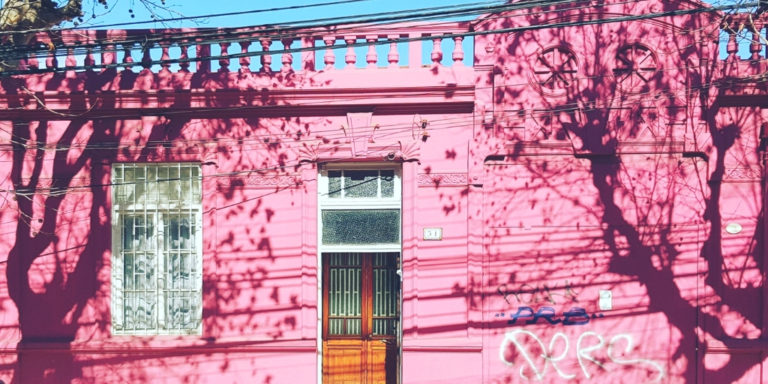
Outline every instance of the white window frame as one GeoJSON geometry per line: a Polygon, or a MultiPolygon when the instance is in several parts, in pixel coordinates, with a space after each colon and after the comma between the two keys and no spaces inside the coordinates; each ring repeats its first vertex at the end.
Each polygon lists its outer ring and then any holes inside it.
{"type": "MultiPolygon", "coordinates": [[[[115,335],[202,335],[202,236],[202,171],[198,163],[114,163],[111,170],[111,219],[112,233],[111,250],[111,333],[115,335]],[[154,231],[151,238],[154,242],[156,280],[155,290],[156,302],[155,318],[156,329],[130,329],[124,323],[125,311],[124,306],[123,281],[124,277],[122,218],[127,215],[133,216],[138,214],[152,218],[154,231]],[[195,220],[194,239],[194,275],[189,278],[194,279],[193,284],[197,302],[197,311],[191,315],[197,323],[196,327],[187,329],[167,328],[165,294],[169,289],[165,287],[165,277],[166,253],[163,246],[164,240],[165,217],[178,215],[181,211],[188,217],[193,215],[195,220]],[[172,204],[168,202],[157,204],[138,203],[136,204],[126,203],[121,206],[118,200],[118,189],[121,184],[116,178],[115,167],[130,168],[145,168],[145,176],[149,166],[189,167],[197,166],[198,187],[198,200],[172,204]]],[[[191,197],[195,197],[194,192],[190,192],[191,197]]]]}
{"type": "Polygon", "coordinates": [[[401,167],[388,164],[364,163],[366,164],[342,164],[326,165],[321,168],[319,173],[318,196],[318,247],[321,254],[325,252],[402,252],[402,172],[401,167]],[[370,244],[343,244],[333,245],[323,244],[322,239],[323,228],[322,219],[322,211],[327,210],[390,210],[398,209],[400,218],[398,243],[370,244]],[[394,171],[394,188],[392,197],[359,198],[330,198],[328,189],[329,183],[328,171],[344,171],[346,170],[360,170],[383,171],[390,170],[394,171]]]}

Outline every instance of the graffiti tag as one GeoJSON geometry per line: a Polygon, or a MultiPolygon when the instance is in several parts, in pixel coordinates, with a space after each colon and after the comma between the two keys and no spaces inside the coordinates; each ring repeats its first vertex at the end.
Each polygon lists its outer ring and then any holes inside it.
{"type": "Polygon", "coordinates": [[[514,298],[518,303],[525,304],[530,304],[544,302],[548,302],[552,304],[557,304],[556,297],[561,299],[561,302],[568,302],[566,301],[578,302],[577,294],[567,279],[562,285],[556,284],[552,286],[545,284],[537,285],[523,284],[518,288],[511,287],[507,284],[502,284],[497,287],[497,293],[502,296],[508,304],[513,304],[510,298],[514,298]]]}
{"type": "MultiPolygon", "coordinates": [[[[571,372],[566,372],[560,365],[569,355],[571,342],[565,334],[558,332],[553,335],[548,346],[534,333],[524,329],[516,329],[506,333],[500,347],[500,358],[507,366],[513,366],[518,355],[523,361],[519,369],[519,374],[522,379],[541,381],[546,377],[550,365],[559,377],[568,380],[575,378],[578,374],[571,372]]],[[[592,376],[588,365],[593,364],[606,371],[611,367],[606,362],[612,362],[619,366],[644,367],[655,374],[651,382],[660,382],[665,375],[665,370],[662,364],[652,360],[640,358],[627,358],[625,355],[631,352],[635,346],[634,338],[629,334],[617,334],[611,337],[607,345],[603,336],[593,331],[586,331],[577,337],[575,352],[576,361],[584,377],[589,380],[592,376]],[[597,353],[604,348],[607,360],[598,358],[597,353]],[[619,344],[624,344],[623,348],[617,352],[615,347],[619,344]]]]}
{"type": "MultiPolygon", "coordinates": [[[[574,307],[567,311],[563,311],[560,318],[553,307],[541,307],[536,311],[531,307],[524,306],[517,309],[515,313],[510,315],[511,319],[507,321],[507,325],[515,325],[518,320],[527,319],[524,324],[535,324],[541,319],[545,320],[547,324],[554,325],[561,324],[566,326],[575,325],[581,325],[588,324],[592,319],[605,317],[603,314],[594,314],[590,315],[584,308],[578,307],[574,307]]],[[[504,317],[506,314],[500,313],[495,317],[504,317]]]]}

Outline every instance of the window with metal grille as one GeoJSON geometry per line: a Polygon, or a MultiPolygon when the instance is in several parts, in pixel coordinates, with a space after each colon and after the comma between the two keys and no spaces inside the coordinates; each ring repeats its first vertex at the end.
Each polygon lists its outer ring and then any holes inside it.
{"type": "Polygon", "coordinates": [[[202,300],[202,276],[201,173],[199,164],[178,163],[174,164],[120,164],[112,165],[112,328],[114,334],[201,334],[202,300]]]}

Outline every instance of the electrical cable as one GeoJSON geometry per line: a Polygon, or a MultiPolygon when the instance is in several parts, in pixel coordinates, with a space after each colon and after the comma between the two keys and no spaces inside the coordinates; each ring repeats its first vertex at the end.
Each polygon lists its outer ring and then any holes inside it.
{"type": "MultiPolygon", "coordinates": [[[[636,15],[586,20],[575,22],[564,22],[514,27],[492,30],[451,33],[444,34],[441,38],[450,39],[458,37],[481,36],[496,34],[517,33],[541,29],[562,28],[576,26],[597,25],[618,22],[636,21],[701,13],[711,13],[729,9],[735,9],[740,6],[725,6],[718,8],[699,8],[688,10],[682,10],[658,12],[642,15],[636,15]]],[[[45,72],[57,72],[131,67],[140,65],[145,66],[155,64],[173,64],[188,63],[200,61],[229,60],[256,56],[282,54],[311,51],[324,50],[329,47],[312,47],[292,48],[265,52],[261,51],[235,53],[224,55],[214,55],[202,58],[194,57],[183,59],[170,59],[147,62],[100,64],[59,68],[39,68],[32,70],[12,70],[0,72],[0,76],[7,76],[45,72]]],[[[339,47],[358,47],[417,41],[434,40],[433,36],[419,36],[415,37],[401,37],[396,39],[381,41],[352,43],[339,47]]]]}
{"type": "MultiPolygon", "coordinates": [[[[141,36],[130,39],[117,40],[113,39],[105,39],[98,44],[109,43],[115,44],[132,43],[144,43],[160,39],[171,42],[183,39],[190,39],[199,40],[206,37],[220,37],[224,36],[231,38],[240,35],[252,35],[254,31],[262,34],[274,32],[284,32],[306,29],[317,29],[336,28],[340,25],[349,24],[369,24],[410,20],[423,20],[433,18],[445,18],[458,15],[475,15],[489,12],[520,8],[520,5],[505,5],[468,7],[459,5],[444,6],[385,12],[381,13],[292,21],[285,25],[276,26],[270,25],[265,26],[259,25],[229,28],[205,28],[188,31],[182,30],[175,30],[173,35],[160,37],[146,36],[141,36]]],[[[524,4],[546,3],[546,0],[527,0],[524,4]]],[[[86,42],[78,45],[78,47],[99,47],[86,42]]],[[[498,4],[498,0],[472,4],[498,4]]],[[[570,3],[570,1],[556,0],[551,3],[570,3]]],[[[12,47],[17,50],[26,48],[24,47],[12,47]]],[[[292,36],[284,34],[280,36],[287,38],[292,36]]],[[[582,2],[592,0],[575,0],[582,2]]]]}
{"type": "MultiPolygon", "coordinates": [[[[87,185],[70,187],[64,187],[59,189],[49,188],[36,189],[33,191],[22,191],[22,195],[26,194],[30,195],[41,192],[48,192],[52,194],[65,194],[70,190],[114,185],[116,184],[91,184],[87,185]]],[[[281,165],[279,164],[272,166],[246,170],[209,175],[212,177],[223,176],[230,176],[240,174],[247,174],[282,169],[293,166],[298,166],[302,162],[298,162],[292,165],[281,165]]],[[[430,131],[434,131],[437,129],[452,129],[467,126],[464,124],[457,126],[452,126],[440,128],[431,128],[430,131]]],[[[348,145],[350,143],[342,142],[328,148],[340,148],[343,146],[348,145]]],[[[368,136],[348,136],[349,140],[353,140],[356,138],[364,138],[368,136]]],[[[593,107],[592,110],[601,110],[606,109],[603,107],[593,107]]],[[[0,190],[0,192],[9,192],[18,193],[18,191],[4,190],[0,190]]],[[[409,128],[400,128],[398,133],[402,133],[409,128]]],[[[569,111],[575,108],[565,108],[560,111],[569,111]]],[[[465,117],[464,120],[469,120],[469,117],[465,117]]],[[[291,148],[280,148],[287,150],[291,148]]],[[[159,181],[167,181],[165,180],[156,180],[159,181]]]]}
{"type": "Polygon", "coordinates": [[[319,3],[277,7],[231,12],[217,13],[195,16],[184,16],[178,17],[126,22],[105,24],[87,25],[81,24],[76,26],[64,28],[43,28],[25,31],[26,32],[36,32],[74,30],[78,30],[102,28],[109,28],[119,26],[138,25],[156,23],[164,23],[191,20],[207,19],[231,16],[239,16],[247,14],[253,14],[312,8],[353,3],[366,2],[372,0],[338,0],[319,3]]]}
{"type": "MultiPolygon", "coordinates": [[[[666,95],[674,95],[680,91],[656,89],[647,93],[636,93],[624,96],[623,103],[639,103],[650,100],[655,100],[666,95]]],[[[80,148],[86,150],[103,150],[112,149],[116,150],[130,148],[125,146],[113,143],[105,143],[105,145],[91,146],[84,146],[75,144],[64,146],[59,145],[52,147],[45,145],[39,149],[60,151],[75,148],[80,148]]],[[[229,140],[241,142],[259,142],[275,138],[275,134],[265,134],[263,135],[253,135],[246,139],[240,138],[229,140]]],[[[531,117],[534,113],[543,114],[559,112],[545,106],[531,106],[531,117]]],[[[586,76],[572,79],[577,82],[616,77],[609,73],[604,75],[586,76]]],[[[119,116],[111,115],[107,116],[93,115],[88,117],[90,121],[108,117],[111,119],[134,118],[138,116],[131,114],[119,116]]],[[[681,88],[681,91],[693,92],[714,86],[718,86],[721,82],[714,82],[710,84],[704,84],[699,87],[689,87],[681,88]]],[[[245,109],[251,109],[258,110],[262,106],[237,106],[223,109],[224,110],[241,111],[245,109]]],[[[496,87],[531,86],[527,81],[523,83],[499,83],[496,87]]],[[[14,140],[11,133],[0,128],[7,133],[11,134],[11,143],[23,146],[27,149],[19,149],[13,148],[10,150],[19,150],[38,149],[37,147],[30,147],[14,140]]],[[[221,138],[213,141],[186,140],[187,143],[204,144],[211,142],[222,144],[221,138]]],[[[601,105],[600,100],[590,100],[593,109],[607,108],[608,105],[601,105]]],[[[167,111],[162,116],[185,115],[187,111],[167,111]]],[[[352,98],[339,97],[334,100],[338,102],[346,100],[353,101],[360,101],[362,97],[356,96],[352,98]]],[[[325,102],[313,103],[309,102],[290,106],[298,108],[314,105],[319,105],[325,102]]],[[[168,141],[147,142],[142,146],[153,145],[164,145],[173,143],[168,141]]],[[[306,133],[318,136],[330,130],[317,130],[306,133]]],[[[699,66],[681,67],[669,68],[676,71],[695,68],[699,66]]],[[[579,105],[561,106],[560,108],[578,109],[579,105]]],[[[309,138],[303,139],[297,139],[294,141],[316,141],[317,138],[309,138]]],[[[495,87],[476,87],[475,90],[490,89],[495,87]]],[[[387,131],[386,125],[379,128],[380,132],[387,131]]],[[[329,131],[338,132],[339,128],[334,128],[329,131]]],[[[372,98],[379,98],[375,94],[372,98]]],[[[666,70],[662,68],[659,72],[666,70]]]]}
{"type": "MultiPolygon", "coordinates": [[[[296,49],[292,49],[275,51],[257,52],[252,53],[246,56],[275,55],[283,53],[289,53],[292,51],[297,52],[307,50],[307,48],[298,48],[296,49]]],[[[183,62],[222,59],[227,60],[230,58],[236,58],[238,54],[234,54],[230,55],[208,56],[199,60],[192,59],[186,60],[180,60],[183,62]]],[[[153,60],[149,61],[143,60],[139,63],[134,63],[129,66],[142,65],[149,66],[166,63],[166,64],[170,62],[169,60],[153,60]]],[[[58,68],[58,70],[63,71],[75,69],[76,70],[82,67],[66,67],[64,68],[58,68]]],[[[228,42],[239,41],[236,39],[220,39],[216,42],[230,41],[228,42]]],[[[357,46],[366,46],[370,43],[357,43],[357,46]]],[[[329,47],[315,47],[315,50],[326,49],[329,47]]],[[[40,72],[40,68],[32,71],[36,72],[40,72]]],[[[336,48],[343,48],[346,46],[339,46],[336,48]]],[[[89,68],[93,68],[93,66],[83,66],[89,68]]],[[[385,44],[388,42],[380,42],[380,44],[385,44]]],[[[64,52],[64,50],[60,50],[57,52],[64,52]]],[[[125,67],[125,65],[117,65],[120,66],[125,67]]],[[[578,8],[584,8],[583,6],[578,8]]]]}
{"type": "MultiPolygon", "coordinates": [[[[171,35],[167,36],[155,33],[145,36],[138,36],[131,39],[116,40],[103,39],[97,44],[82,42],[69,46],[59,46],[53,53],[58,57],[66,54],[68,50],[82,53],[87,48],[96,48],[103,49],[105,44],[120,45],[128,44],[130,45],[139,44],[146,48],[148,44],[161,41],[170,45],[177,41],[195,39],[194,43],[198,45],[204,44],[241,41],[237,34],[245,34],[250,38],[257,39],[252,34],[257,33],[262,34],[275,31],[283,33],[279,35],[269,36],[273,41],[284,39],[297,39],[307,34],[307,28],[323,28],[332,27],[339,33],[343,33],[343,27],[339,28],[339,18],[319,19],[334,21],[327,24],[303,26],[295,26],[261,29],[258,26],[220,30],[215,30],[208,32],[208,36],[216,36],[214,40],[200,40],[205,35],[200,30],[192,31],[193,35],[185,35],[185,31],[176,31],[171,35]],[[297,34],[284,34],[290,30],[305,30],[297,34]]],[[[562,0],[554,1],[530,0],[530,1],[501,6],[491,9],[487,7],[479,9],[497,12],[504,11],[535,8],[542,5],[572,4],[582,2],[589,2],[593,0],[568,1],[562,0]]],[[[427,17],[420,13],[418,21],[435,18],[446,18],[446,12],[430,12],[427,17]]],[[[397,14],[410,11],[389,12],[397,15],[383,21],[401,21],[403,16],[397,14]]],[[[370,26],[372,20],[381,20],[381,15],[363,15],[366,16],[378,16],[380,19],[364,19],[370,26]]],[[[14,47],[12,52],[22,53],[22,47],[14,47]]],[[[558,9],[557,12],[565,12],[575,7],[558,9]]],[[[263,54],[273,54],[284,53],[283,51],[271,51],[263,54]]],[[[50,51],[49,46],[42,47],[46,52],[50,51]]],[[[347,28],[361,28],[357,24],[347,28]]],[[[260,56],[256,52],[250,56],[260,56]]],[[[476,8],[472,14],[478,14],[476,8]]],[[[413,18],[417,16],[410,16],[406,14],[406,16],[413,18]]],[[[302,49],[295,49],[296,53],[302,49]]],[[[314,50],[326,48],[322,47],[314,50]]]]}

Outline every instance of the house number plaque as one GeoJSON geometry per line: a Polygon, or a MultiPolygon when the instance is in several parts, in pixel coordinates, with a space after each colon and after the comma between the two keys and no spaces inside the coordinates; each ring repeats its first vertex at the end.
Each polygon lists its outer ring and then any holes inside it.
{"type": "Polygon", "coordinates": [[[423,228],[423,240],[427,240],[436,241],[442,240],[442,228],[423,228]]]}

